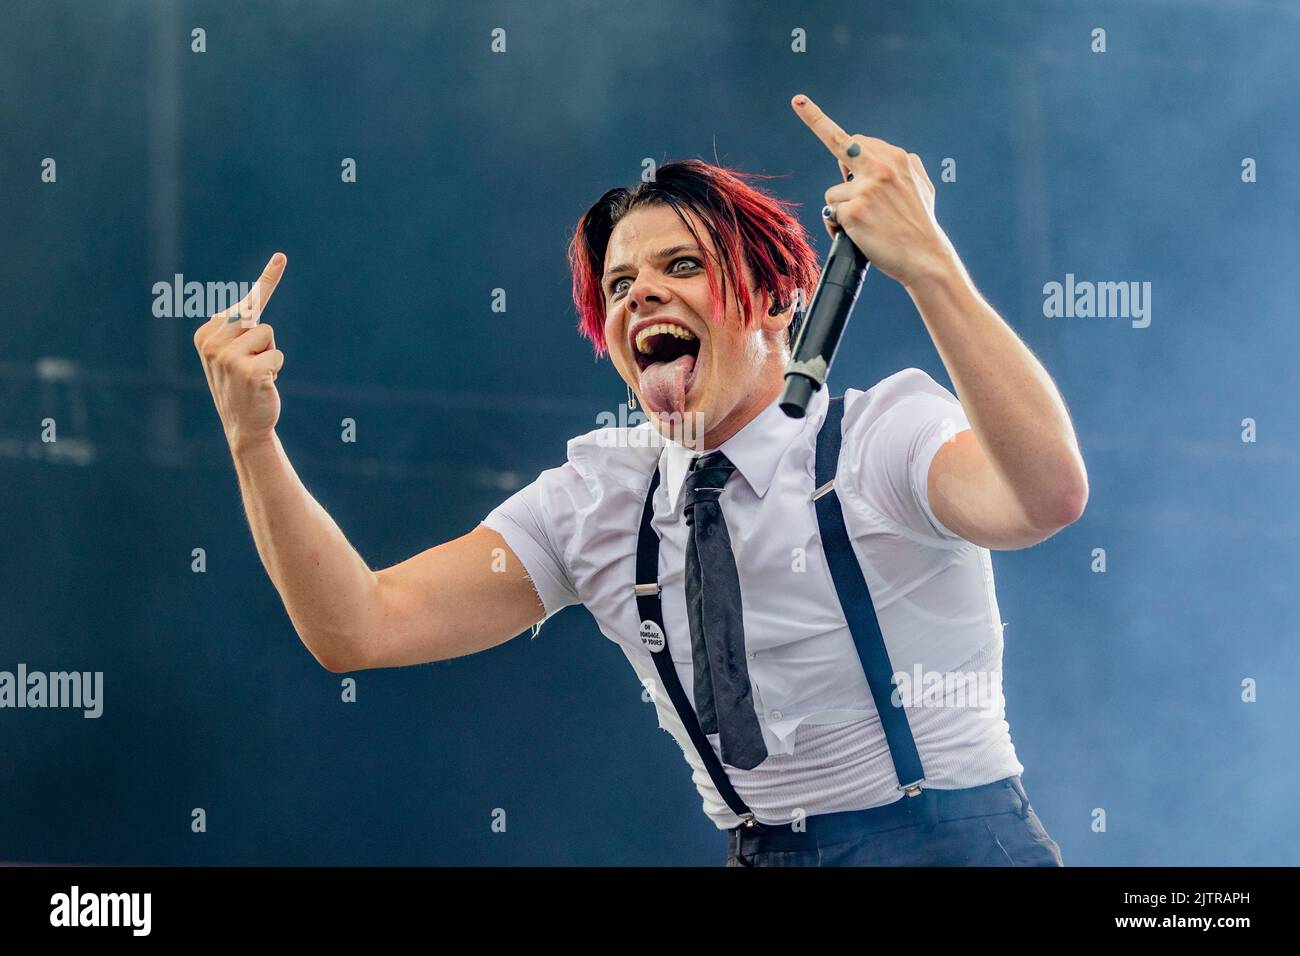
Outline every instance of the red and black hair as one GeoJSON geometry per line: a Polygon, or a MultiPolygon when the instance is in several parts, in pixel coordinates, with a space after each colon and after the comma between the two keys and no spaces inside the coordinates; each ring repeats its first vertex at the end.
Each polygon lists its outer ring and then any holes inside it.
{"type": "MultiPolygon", "coordinates": [[[[701,220],[718,254],[723,270],[721,288],[710,256],[704,256],[706,274],[713,297],[713,322],[720,322],[725,312],[727,283],[735,289],[745,329],[753,323],[753,301],[738,265],[743,260],[752,271],[758,289],[766,289],[787,308],[797,290],[806,308],[818,279],[820,266],[806,230],[790,210],[799,204],[778,199],[746,181],[776,177],[733,170],[694,159],[666,163],[658,168],[654,179],[631,188],[610,189],[580,218],[568,248],[579,333],[593,342],[597,359],[609,350],[604,336],[605,302],[602,280],[606,250],[615,225],[628,213],[641,205],[662,204],[672,208],[703,250],[707,249],[683,210],[688,209],[701,220]]],[[[787,341],[792,343],[797,332],[797,315],[787,328],[787,341]]]]}

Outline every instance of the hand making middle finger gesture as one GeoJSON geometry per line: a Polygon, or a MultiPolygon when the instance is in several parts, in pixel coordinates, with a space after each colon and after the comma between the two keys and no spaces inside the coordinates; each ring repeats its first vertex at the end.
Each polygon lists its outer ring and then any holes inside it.
{"type": "Polygon", "coordinates": [[[802,93],[791,100],[793,109],[834,156],[846,181],[826,189],[825,202],[833,210],[834,221],[825,221],[829,233],[834,236],[838,224],[874,266],[905,285],[951,262],[956,254],[934,215],[935,189],[918,156],[879,139],[859,134],[850,136],[802,93]]]}
{"type": "Polygon", "coordinates": [[[248,295],[231,308],[218,312],[196,330],[193,340],[231,448],[248,447],[269,436],[278,421],[281,403],[274,383],[284,363],[284,354],[276,346],[273,328],[259,320],[284,271],[287,257],[278,252],[271,259],[248,295]]]}

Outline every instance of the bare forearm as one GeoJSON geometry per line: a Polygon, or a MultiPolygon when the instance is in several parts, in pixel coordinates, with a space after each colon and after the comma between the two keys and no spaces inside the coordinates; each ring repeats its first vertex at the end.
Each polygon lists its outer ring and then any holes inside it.
{"type": "Polygon", "coordinates": [[[320,504],[311,496],[291,465],[274,431],[253,445],[231,449],[244,505],[259,555],[301,639],[321,664],[333,670],[348,669],[378,613],[378,579],[320,504]]]}
{"type": "Polygon", "coordinates": [[[1021,512],[986,529],[989,540],[1005,535],[1008,526],[1028,520],[1035,530],[1061,527],[1076,519],[1087,496],[1087,478],[1067,409],[1050,376],[1015,333],[980,296],[934,214],[936,190],[919,156],[873,136],[850,135],[802,93],[792,98],[791,107],[834,157],[846,179],[825,190],[826,229],[834,237],[841,229],[874,266],[907,288],[935,343],[978,440],[978,471],[996,471],[995,498],[1014,506],[1000,510],[1021,512]]]}
{"type": "Polygon", "coordinates": [[[1087,498],[1087,476],[1067,408],[1049,374],[1020,338],[981,296],[958,259],[930,271],[907,286],[948,371],[958,397],[985,453],[1029,515],[1048,521],[1087,498]]]}

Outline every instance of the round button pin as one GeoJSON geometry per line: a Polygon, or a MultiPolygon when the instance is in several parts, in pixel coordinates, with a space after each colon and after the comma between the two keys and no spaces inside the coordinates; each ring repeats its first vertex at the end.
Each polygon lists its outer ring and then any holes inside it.
{"type": "Polygon", "coordinates": [[[643,620],[640,625],[639,636],[643,644],[653,653],[659,653],[665,648],[665,636],[658,624],[650,620],[643,620]]]}

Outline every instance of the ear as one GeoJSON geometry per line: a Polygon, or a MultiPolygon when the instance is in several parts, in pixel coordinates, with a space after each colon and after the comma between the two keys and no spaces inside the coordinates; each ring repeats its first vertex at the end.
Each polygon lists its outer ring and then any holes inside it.
{"type": "Polygon", "coordinates": [[[760,327],[766,332],[784,332],[792,319],[793,301],[779,300],[765,289],[759,301],[760,313],[760,327]],[[775,315],[770,314],[774,304],[786,306],[775,315]]]}

